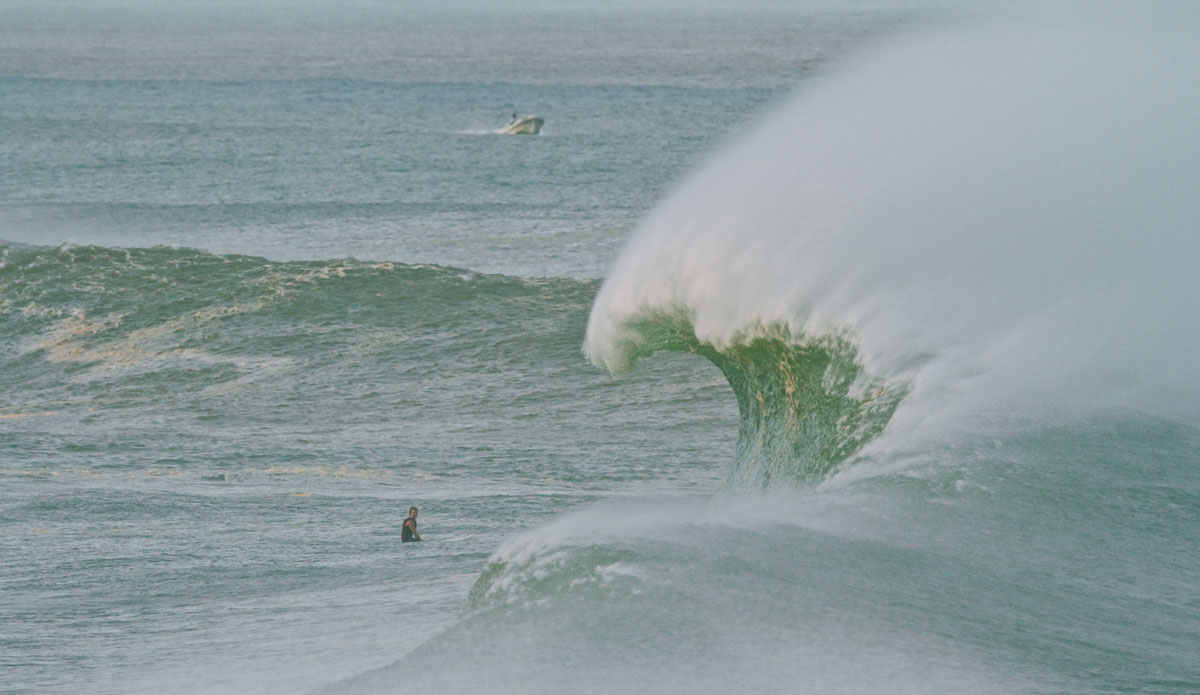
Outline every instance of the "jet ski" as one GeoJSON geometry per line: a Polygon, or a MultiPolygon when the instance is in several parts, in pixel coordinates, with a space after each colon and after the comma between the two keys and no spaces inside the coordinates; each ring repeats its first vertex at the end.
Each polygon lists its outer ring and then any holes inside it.
{"type": "Polygon", "coordinates": [[[517,134],[534,135],[538,134],[544,122],[544,119],[531,115],[518,118],[514,115],[514,119],[505,127],[496,132],[500,134],[517,134]]]}

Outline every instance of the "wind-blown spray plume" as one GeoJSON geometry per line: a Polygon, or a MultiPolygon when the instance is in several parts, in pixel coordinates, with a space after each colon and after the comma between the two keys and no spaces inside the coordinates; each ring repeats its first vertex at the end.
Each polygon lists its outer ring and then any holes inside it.
{"type": "Polygon", "coordinates": [[[584,352],[596,363],[618,371],[656,350],[689,350],[711,359],[728,376],[741,408],[739,455],[730,482],[755,486],[825,476],[883,432],[910,437],[966,421],[966,414],[1011,412],[1035,403],[1047,409],[1139,408],[1174,416],[1195,417],[1200,374],[1191,361],[1200,351],[1200,229],[1200,139],[1197,135],[1200,48],[1189,31],[1142,24],[1134,26],[1001,26],[924,35],[887,48],[805,89],[791,104],[696,175],[651,214],[611,269],[591,312],[584,352]]]}

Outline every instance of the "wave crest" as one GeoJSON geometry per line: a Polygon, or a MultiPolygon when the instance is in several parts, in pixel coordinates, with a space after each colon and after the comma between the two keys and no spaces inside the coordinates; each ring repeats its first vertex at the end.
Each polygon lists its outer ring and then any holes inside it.
{"type": "Polygon", "coordinates": [[[756,326],[722,346],[698,338],[693,325],[679,314],[653,313],[631,320],[620,328],[621,343],[610,366],[627,369],[637,359],[659,350],[688,352],[705,357],[721,370],[735,394],[740,409],[737,456],[725,482],[729,489],[757,489],[816,480],[828,475],[882,433],[908,389],[906,382],[867,376],[858,358],[858,350],[852,335],[832,331],[816,335],[795,334],[787,324],[773,323],[756,326]]]}

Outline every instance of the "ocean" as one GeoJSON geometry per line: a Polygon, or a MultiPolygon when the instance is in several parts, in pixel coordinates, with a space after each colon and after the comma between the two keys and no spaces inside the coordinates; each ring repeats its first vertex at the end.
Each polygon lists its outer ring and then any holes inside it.
{"type": "Polygon", "coordinates": [[[1200,693],[1200,240],[1197,16],[1187,6],[979,13],[909,4],[453,3],[100,2],[11,0],[0,7],[0,693],[801,693],[1200,693]],[[537,136],[498,135],[514,114],[546,119],[537,136]],[[422,543],[400,544],[400,523],[416,505],[422,543]]]}

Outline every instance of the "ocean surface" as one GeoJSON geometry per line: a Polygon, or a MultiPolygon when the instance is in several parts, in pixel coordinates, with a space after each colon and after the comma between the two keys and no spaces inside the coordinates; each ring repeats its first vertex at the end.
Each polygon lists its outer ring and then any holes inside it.
{"type": "Polygon", "coordinates": [[[914,7],[528,4],[503,9],[480,3],[146,3],[13,0],[0,6],[0,693],[681,693],[1160,693],[1200,693],[1200,191],[1196,17],[1184,8],[983,17],[914,7]],[[546,119],[539,136],[496,135],[515,112],[546,119]],[[399,544],[400,522],[417,505],[422,543],[399,544]]]}

